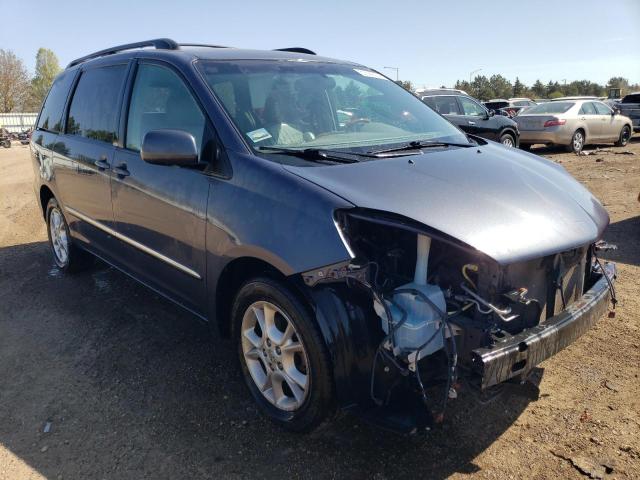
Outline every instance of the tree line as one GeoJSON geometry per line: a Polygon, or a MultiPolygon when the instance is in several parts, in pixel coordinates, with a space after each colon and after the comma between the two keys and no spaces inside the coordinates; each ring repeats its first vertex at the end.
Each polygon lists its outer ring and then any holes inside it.
{"type": "Polygon", "coordinates": [[[36,63],[34,76],[30,77],[23,61],[10,50],[0,49],[0,113],[21,112],[38,112],[56,75],[61,71],[58,60],[53,51],[41,47],[36,54],[36,63]]]}
{"type": "Polygon", "coordinates": [[[471,82],[464,80],[458,80],[455,84],[454,88],[463,90],[473,97],[486,101],[490,99],[520,97],[550,99],[568,96],[586,96],[607,97],[611,88],[620,88],[622,96],[634,90],[640,90],[640,84],[630,85],[628,79],[621,77],[611,77],[605,86],[588,80],[576,80],[569,83],[554,81],[550,81],[545,84],[539,79],[531,86],[525,85],[517,76],[513,84],[500,74],[490,76],[478,75],[471,82]]]}

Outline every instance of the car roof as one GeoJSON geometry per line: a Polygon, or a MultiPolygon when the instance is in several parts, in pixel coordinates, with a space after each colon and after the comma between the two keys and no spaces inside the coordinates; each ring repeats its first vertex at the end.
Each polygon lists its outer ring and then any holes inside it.
{"type": "Polygon", "coordinates": [[[469,96],[465,91],[457,89],[419,89],[415,92],[420,96],[428,96],[449,95],[458,95],[469,96]]]}
{"type": "Polygon", "coordinates": [[[533,101],[532,99],[525,97],[514,97],[507,100],[512,101],[533,101]]]}
{"type": "Polygon", "coordinates": [[[568,96],[564,97],[561,97],[549,100],[552,101],[566,101],[587,100],[598,100],[598,97],[594,96],[568,96]]]}
{"type": "Polygon", "coordinates": [[[140,57],[163,58],[172,58],[184,61],[192,61],[197,59],[210,60],[281,60],[326,63],[337,63],[356,66],[362,66],[356,63],[320,56],[305,48],[295,47],[287,49],[269,50],[245,49],[212,45],[192,44],[179,44],[169,39],[159,39],[145,42],[140,42],[114,47],[91,54],[73,61],[68,65],[67,69],[78,66],[113,60],[121,60],[140,57]],[[147,48],[154,45],[161,45],[154,48],[147,48]]]}
{"type": "Polygon", "coordinates": [[[497,98],[495,99],[491,99],[483,103],[505,102],[507,103],[510,101],[506,99],[497,98]]]}

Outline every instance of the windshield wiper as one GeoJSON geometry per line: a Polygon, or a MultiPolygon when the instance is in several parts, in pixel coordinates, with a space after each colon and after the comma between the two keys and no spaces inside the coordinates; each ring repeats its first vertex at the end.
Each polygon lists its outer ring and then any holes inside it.
{"type": "Polygon", "coordinates": [[[417,150],[425,148],[444,147],[448,147],[453,146],[467,148],[475,145],[471,143],[457,143],[453,142],[431,141],[412,141],[397,147],[377,150],[367,152],[369,155],[376,156],[387,153],[417,150]]]}
{"type": "MultiPolygon", "coordinates": [[[[339,163],[357,163],[358,159],[349,157],[350,156],[356,156],[361,154],[342,152],[332,150],[313,148],[298,149],[274,146],[260,146],[257,150],[273,153],[294,156],[308,160],[317,162],[320,161],[329,161],[339,163]]],[[[371,155],[365,154],[363,156],[369,156],[371,155]]]]}

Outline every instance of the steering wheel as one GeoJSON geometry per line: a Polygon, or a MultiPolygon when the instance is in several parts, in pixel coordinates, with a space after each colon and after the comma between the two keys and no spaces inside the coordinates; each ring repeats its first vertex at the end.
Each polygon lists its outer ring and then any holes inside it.
{"type": "Polygon", "coordinates": [[[361,126],[365,124],[369,123],[372,121],[368,118],[363,117],[360,117],[349,120],[350,121],[345,124],[345,130],[350,131],[355,131],[357,126],[361,126]]]}

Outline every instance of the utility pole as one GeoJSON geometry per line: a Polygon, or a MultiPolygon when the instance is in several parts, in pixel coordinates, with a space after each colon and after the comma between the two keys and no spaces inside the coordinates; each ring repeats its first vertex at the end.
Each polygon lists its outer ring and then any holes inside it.
{"type": "Polygon", "coordinates": [[[396,81],[400,80],[399,79],[399,67],[388,67],[386,66],[382,68],[393,70],[395,70],[396,74],[396,81]]]}

